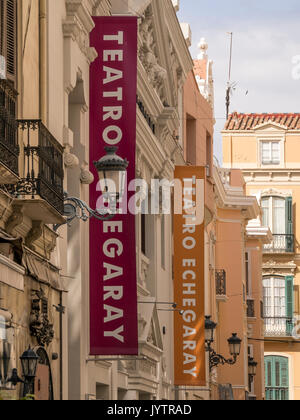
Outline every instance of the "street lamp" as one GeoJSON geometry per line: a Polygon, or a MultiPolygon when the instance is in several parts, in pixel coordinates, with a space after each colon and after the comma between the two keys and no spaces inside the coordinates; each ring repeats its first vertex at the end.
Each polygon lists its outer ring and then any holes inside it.
{"type": "Polygon", "coordinates": [[[214,349],[211,346],[214,341],[214,332],[217,326],[217,324],[212,321],[210,316],[205,316],[205,334],[206,350],[209,354],[209,368],[211,373],[213,368],[218,366],[227,364],[230,365],[234,365],[237,361],[238,356],[240,355],[241,347],[242,340],[238,338],[237,334],[233,333],[231,337],[227,340],[229,345],[229,351],[232,358],[228,359],[221,355],[216,353],[214,349]]]}
{"type": "Polygon", "coordinates": [[[24,397],[29,394],[33,394],[34,392],[34,380],[36,376],[37,366],[39,358],[35,352],[29,347],[29,349],[23,353],[23,354],[20,358],[22,366],[22,370],[24,378],[25,378],[23,395],[24,397]]]}
{"type": "Polygon", "coordinates": [[[208,343],[213,343],[214,341],[214,333],[217,326],[218,325],[211,320],[211,316],[206,316],[205,319],[205,342],[208,343]]]}
{"type": "MultiPolygon", "coordinates": [[[[102,221],[106,221],[111,219],[115,216],[117,201],[121,198],[125,191],[126,173],[129,162],[125,159],[123,159],[116,154],[118,147],[105,147],[106,155],[94,163],[94,165],[97,170],[102,191],[103,197],[108,199],[109,204],[109,208],[96,209],[96,210],[91,209],[85,202],[78,198],[69,196],[65,192],[64,205],[64,215],[66,219],[64,224],[69,224],[76,218],[85,222],[92,218],[102,221]]],[[[54,231],[57,231],[62,224],[54,225],[54,231]]]]}
{"type": "Polygon", "coordinates": [[[124,193],[126,178],[126,173],[129,163],[126,159],[124,160],[116,154],[118,147],[112,146],[108,146],[110,147],[105,147],[106,155],[99,160],[94,163],[94,167],[95,166],[98,172],[100,184],[102,188],[102,192],[109,195],[111,199],[114,194],[115,194],[116,199],[119,199],[124,193]]]}
{"type": "Polygon", "coordinates": [[[256,375],[257,367],[258,363],[254,361],[254,358],[249,358],[248,363],[248,370],[249,376],[253,379],[256,375]]]}
{"type": "Polygon", "coordinates": [[[231,338],[228,339],[229,347],[229,349],[231,356],[235,357],[235,358],[239,356],[240,355],[241,347],[242,340],[238,338],[236,333],[233,333],[231,338]]]}

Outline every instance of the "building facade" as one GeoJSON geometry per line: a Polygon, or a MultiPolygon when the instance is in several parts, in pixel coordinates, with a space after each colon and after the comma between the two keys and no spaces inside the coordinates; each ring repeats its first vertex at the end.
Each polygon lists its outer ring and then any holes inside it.
{"type": "MultiPolygon", "coordinates": [[[[173,0],[66,0],[62,1],[36,0],[1,0],[0,17],[1,31],[0,132],[0,389],[9,398],[19,398],[24,394],[23,385],[12,386],[10,380],[15,368],[22,377],[21,355],[30,347],[38,356],[37,374],[31,391],[37,399],[94,400],[163,400],[263,398],[262,379],[263,375],[262,322],[260,315],[262,298],[261,277],[261,251],[269,236],[268,227],[263,228],[257,220],[247,225],[249,220],[259,218],[259,209],[256,198],[248,196],[240,172],[216,167],[213,156],[214,118],[214,100],[212,63],[208,58],[206,41],[201,39],[199,59],[193,62],[188,49],[191,44],[191,33],[187,24],[180,26],[177,17],[180,2],[173,0]],[[205,310],[218,324],[214,349],[227,357],[228,353],[227,337],[236,332],[242,340],[241,354],[234,366],[210,369],[208,353],[206,369],[207,383],[205,387],[192,389],[174,386],[174,312],[183,309],[174,307],[173,280],[174,276],[173,223],[171,214],[140,214],[136,216],[136,252],[137,268],[139,357],[90,357],[89,349],[89,223],[75,218],[69,226],[65,222],[64,192],[89,204],[89,185],[95,181],[89,169],[90,115],[90,66],[96,58],[96,50],[90,47],[90,34],[94,27],[93,16],[108,16],[112,15],[138,16],[138,49],[136,177],[147,181],[143,199],[147,200],[152,180],[173,181],[175,166],[196,165],[206,168],[205,187],[205,310]],[[258,362],[257,376],[254,381],[249,379],[248,355],[258,362]]],[[[285,261],[284,270],[296,270],[295,263],[285,261]]],[[[271,359],[271,364],[282,360],[271,359]]]]}
{"type": "Polygon", "coordinates": [[[273,239],[271,243],[265,245],[263,249],[263,271],[262,280],[264,307],[265,363],[265,396],[267,400],[299,400],[299,380],[297,367],[299,363],[298,323],[299,309],[299,300],[298,291],[299,287],[298,212],[299,188],[299,162],[297,162],[297,154],[300,131],[299,114],[241,114],[235,113],[230,116],[223,133],[224,157],[224,167],[242,168],[247,185],[247,193],[256,196],[262,206],[262,223],[272,231],[273,239]]]}
{"type": "Polygon", "coordinates": [[[63,314],[66,303],[66,287],[62,276],[58,249],[59,235],[52,226],[64,223],[64,183],[63,146],[62,133],[58,129],[49,112],[47,91],[49,72],[47,49],[47,37],[46,18],[49,12],[45,1],[35,2],[2,0],[0,9],[1,43],[0,53],[4,71],[0,81],[1,112],[0,117],[0,182],[1,186],[0,193],[1,212],[0,223],[0,307],[1,332],[0,343],[0,388],[9,392],[10,397],[19,398],[25,392],[20,384],[15,390],[10,381],[14,369],[18,369],[18,375],[22,376],[20,357],[30,346],[39,357],[35,381],[29,392],[35,394],[37,399],[59,399],[66,395],[66,388],[63,383],[66,356],[66,322],[63,314]]]}

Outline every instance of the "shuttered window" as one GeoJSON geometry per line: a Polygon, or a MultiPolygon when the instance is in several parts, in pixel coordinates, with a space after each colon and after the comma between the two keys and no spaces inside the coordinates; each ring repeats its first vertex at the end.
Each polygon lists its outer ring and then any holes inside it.
{"type": "Polygon", "coordinates": [[[17,0],[0,0],[0,26],[1,30],[0,47],[0,55],[4,57],[6,62],[6,75],[7,79],[15,83],[16,82],[17,52],[17,36],[16,32],[17,24],[17,0]]]}
{"type": "Polygon", "coordinates": [[[266,400],[289,400],[289,365],[287,357],[275,356],[266,356],[265,359],[265,368],[266,400]]]}

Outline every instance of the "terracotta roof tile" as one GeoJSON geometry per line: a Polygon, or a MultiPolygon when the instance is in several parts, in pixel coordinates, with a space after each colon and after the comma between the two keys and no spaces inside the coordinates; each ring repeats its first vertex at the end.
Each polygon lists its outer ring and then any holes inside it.
{"type": "Polygon", "coordinates": [[[245,131],[254,129],[257,126],[269,122],[273,122],[281,125],[285,127],[290,130],[296,130],[300,129],[300,113],[277,113],[269,114],[265,113],[261,114],[244,114],[235,112],[230,115],[225,126],[225,130],[241,130],[245,131]]]}

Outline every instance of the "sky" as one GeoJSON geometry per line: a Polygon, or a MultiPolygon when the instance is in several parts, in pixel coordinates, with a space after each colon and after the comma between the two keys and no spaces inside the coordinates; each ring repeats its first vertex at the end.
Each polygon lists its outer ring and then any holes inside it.
{"type": "Polygon", "coordinates": [[[192,32],[192,40],[191,55],[196,59],[199,52],[198,45],[201,38],[205,37],[209,47],[208,52],[209,57],[214,63],[213,67],[215,87],[215,114],[217,122],[215,128],[215,155],[222,163],[221,131],[225,124],[225,94],[228,77],[230,42],[230,37],[226,32],[233,32],[233,43],[232,82],[237,82],[237,87],[232,98],[230,112],[236,111],[245,113],[278,112],[300,112],[300,66],[296,67],[300,60],[300,0],[294,0],[180,0],[179,20],[190,24],[192,32]]]}

